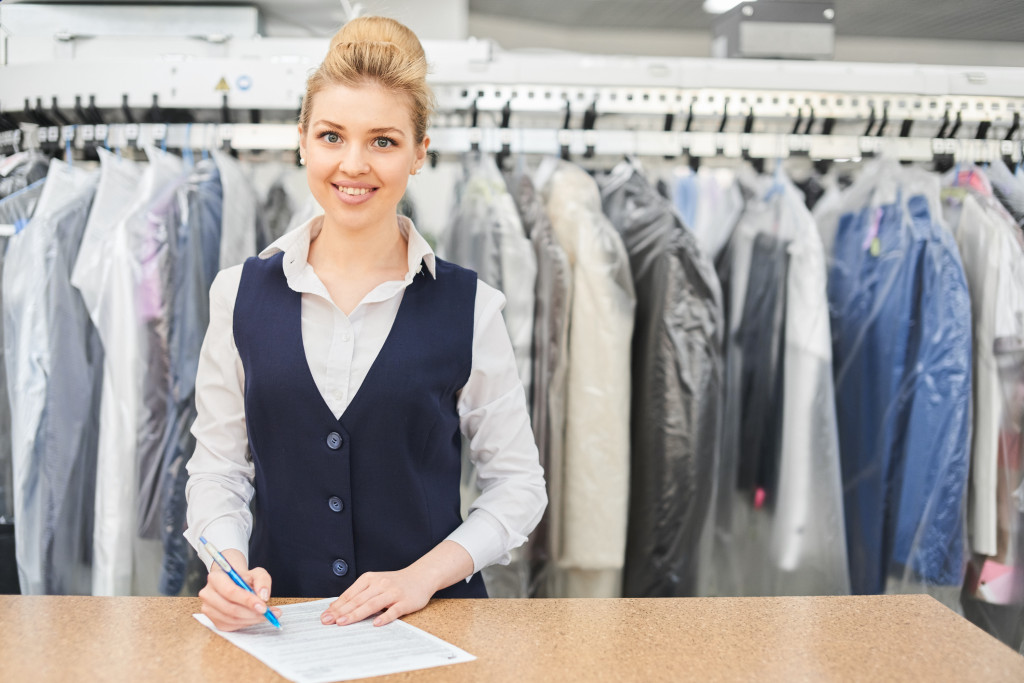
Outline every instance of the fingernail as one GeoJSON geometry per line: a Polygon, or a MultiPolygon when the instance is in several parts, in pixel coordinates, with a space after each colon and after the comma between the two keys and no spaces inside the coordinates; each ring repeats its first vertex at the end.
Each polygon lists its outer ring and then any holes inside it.
{"type": "Polygon", "coordinates": [[[349,618],[346,616],[344,616],[339,618],[336,622],[338,625],[342,625],[348,622],[349,618]]]}
{"type": "Polygon", "coordinates": [[[321,622],[326,625],[327,624],[335,623],[335,619],[333,615],[325,612],[321,617],[321,622]]]}
{"type": "Polygon", "coordinates": [[[261,599],[266,600],[269,598],[269,590],[266,588],[262,588],[260,592],[260,595],[261,599]]]}
{"type": "Polygon", "coordinates": [[[382,623],[382,619],[380,618],[378,618],[374,620],[373,625],[376,627],[381,625],[382,623]]]}
{"type": "Polygon", "coordinates": [[[267,608],[265,604],[259,603],[255,603],[254,605],[254,609],[258,612],[262,614],[266,612],[267,608]]]}

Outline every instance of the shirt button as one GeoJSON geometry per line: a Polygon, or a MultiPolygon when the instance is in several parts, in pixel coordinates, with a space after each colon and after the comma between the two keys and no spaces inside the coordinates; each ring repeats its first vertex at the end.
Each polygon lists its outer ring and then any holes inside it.
{"type": "Polygon", "coordinates": [[[340,512],[344,509],[344,505],[342,500],[336,496],[332,496],[328,501],[329,506],[332,511],[336,512],[340,512]]]}
{"type": "Polygon", "coordinates": [[[341,435],[337,432],[330,432],[326,438],[326,442],[329,448],[333,450],[338,450],[341,446],[343,442],[341,435]]]}
{"type": "Polygon", "coordinates": [[[348,564],[342,559],[336,559],[332,564],[333,573],[337,576],[341,577],[345,576],[348,572],[348,564]]]}
{"type": "Polygon", "coordinates": [[[343,341],[348,343],[351,339],[351,334],[346,332],[342,336],[343,341]]]}

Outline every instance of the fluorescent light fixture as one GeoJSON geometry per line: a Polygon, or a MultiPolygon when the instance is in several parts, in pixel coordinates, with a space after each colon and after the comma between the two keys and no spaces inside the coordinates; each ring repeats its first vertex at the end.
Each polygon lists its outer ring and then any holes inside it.
{"type": "Polygon", "coordinates": [[[715,14],[721,14],[727,12],[743,2],[749,0],[704,0],[703,5],[703,10],[708,13],[715,14]]]}

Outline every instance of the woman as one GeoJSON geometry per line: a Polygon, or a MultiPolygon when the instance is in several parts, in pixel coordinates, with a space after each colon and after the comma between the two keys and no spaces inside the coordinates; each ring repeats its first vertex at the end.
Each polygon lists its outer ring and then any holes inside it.
{"type": "Polygon", "coordinates": [[[243,265],[220,272],[211,289],[211,317],[197,375],[196,453],[189,463],[187,538],[211,566],[198,541],[201,534],[219,548],[257,594],[240,589],[214,564],[200,594],[204,612],[219,629],[232,630],[262,622],[272,584],[277,595],[310,597],[339,596],[322,615],[323,624],[351,624],[383,610],[373,623],[380,626],[425,606],[431,597],[487,597],[478,571],[507,557],[536,525],[546,504],[544,484],[511,345],[500,313],[505,298],[470,272],[436,258],[410,221],[395,212],[410,177],[423,166],[429,141],[425,134],[432,101],[422,47],[410,29],[388,18],[366,17],[349,22],[332,40],[326,59],[308,80],[299,123],[300,150],[311,192],[325,213],[289,233],[243,265]],[[482,492],[463,522],[459,510],[461,432],[467,436],[482,492]]]}

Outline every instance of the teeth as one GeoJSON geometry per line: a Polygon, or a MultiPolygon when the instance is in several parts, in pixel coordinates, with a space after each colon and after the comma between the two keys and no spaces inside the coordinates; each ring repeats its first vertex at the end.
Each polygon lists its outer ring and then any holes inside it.
{"type": "Polygon", "coordinates": [[[339,186],[339,190],[345,194],[358,196],[367,194],[370,190],[366,188],[359,188],[339,186]]]}

